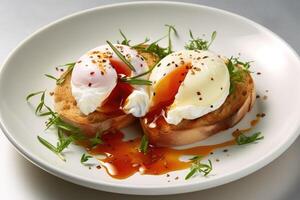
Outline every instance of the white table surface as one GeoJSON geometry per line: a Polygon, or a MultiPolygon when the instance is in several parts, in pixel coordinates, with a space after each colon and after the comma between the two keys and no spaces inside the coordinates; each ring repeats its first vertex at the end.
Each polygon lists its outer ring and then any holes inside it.
{"type": "MultiPolygon", "coordinates": [[[[14,148],[5,137],[4,134],[0,133],[0,199],[27,200],[80,199],[151,199],[151,196],[135,196],[115,194],[98,191],[86,188],[70,183],[51,175],[35,166],[21,156],[14,148]]],[[[283,154],[277,159],[267,166],[260,170],[246,177],[234,182],[225,185],[210,189],[193,193],[154,197],[158,199],[211,199],[250,200],[254,199],[275,200],[300,200],[300,138],[298,138],[294,144],[283,154]]],[[[11,50],[22,40],[38,28],[64,16],[80,10],[119,1],[77,0],[0,0],[0,61],[1,63],[11,50]]],[[[198,3],[223,9],[234,12],[249,18],[267,27],[285,39],[299,54],[300,50],[300,0],[202,0],[200,1],[187,1],[189,2],[198,3]]]]}

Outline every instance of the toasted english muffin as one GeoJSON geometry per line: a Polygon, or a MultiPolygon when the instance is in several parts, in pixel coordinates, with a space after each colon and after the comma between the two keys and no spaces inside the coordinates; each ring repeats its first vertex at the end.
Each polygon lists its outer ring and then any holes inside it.
{"type": "MultiPolygon", "coordinates": [[[[55,109],[58,114],[64,121],[73,125],[81,129],[84,133],[88,135],[93,136],[98,130],[102,132],[112,129],[118,129],[123,128],[131,124],[135,119],[132,115],[125,114],[114,116],[103,113],[97,110],[87,115],[82,114],[77,106],[76,99],[72,96],[71,87],[71,72],[66,77],[64,82],[60,85],[57,85],[55,89],[54,94],[55,109]]],[[[139,52],[146,60],[149,67],[153,67],[156,62],[158,58],[153,54],[143,52],[139,52]]]]}
{"type": "Polygon", "coordinates": [[[156,145],[163,146],[174,146],[190,144],[204,139],[223,130],[225,130],[232,127],[242,119],[245,115],[251,109],[254,104],[256,97],[255,88],[253,80],[250,74],[248,72],[245,74],[244,81],[236,83],[234,91],[227,97],[225,101],[220,108],[201,117],[193,120],[182,120],[178,125],[174,125],[166,123],[155,127],[156,128],[151,128],[145,123],[145,119],[140,119],[140,122],[145,134],[147,135],[151,143],[156,145]]]}

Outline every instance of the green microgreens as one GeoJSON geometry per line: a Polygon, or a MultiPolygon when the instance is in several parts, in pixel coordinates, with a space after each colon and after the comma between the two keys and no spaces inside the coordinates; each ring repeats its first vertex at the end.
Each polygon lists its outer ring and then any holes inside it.
{"type": "Polygon", "coordinates": [[[190,30],[189,29],[190,38],[191,38],[189,42],[185,46],[186,49],[191,50],[208,50],[212,43],[215,40],[217,33],[215,30],[211,35],[211,37],[210,41],[205,40],[200,38],[195,38],[193,35],[192,31],[190,30]]]}
{"type": "Polygon", "coordinates": [[[40,91],[32,93],[30,93],[30,94],[26,96],[26,101],[29,101],[29,99],[37,95],[41,94],[45,92],[45,89],[44,91],[40,91]]]}
{"type": "Polygon", "coordinates": [[[85,164],[85,162],[86,162],[91,158],[93,157],[89,155],[88,155],[84,153],[84,155],[83,153],[80,160],[81,164],[85,164]]]}
{"type": "Polygon", "coordinates": [[[152,82],[148,80],[144,79],[133,78],[123,77],[119,79],[121,80],[120,81],[131,84],[132,85],[152,85],[152,82]]]}
{"type": "Polygon", "coordinates": [[[158,56],[159,60],[160,60],[173,52],[172,49],[171,34],[173,31],[176,36],[178,35],[176,30],[174,26],[168,25],[164,25],[168,27],[168,31],[166,35],[159,39],[153,42],[146,46],[137,45],[132,48],[134,48],[143,52],[153,53],[154,54],[158,56]],[[164,48],[159,46],[158,43],[160,41],[165,38],[168,38],[168,47],[164,48]]]}
{"type": "Polygon", "coordinates": [[[37,95],[41,94],[40,101],[40,102],[37,107],[36,106],[35,113],[36,115],[40,115],[41,111],[43,108],[45,104],[44,102],[45,98],[45,94],[46,90],[42,91],[40,91],[33,93],[29,94],[26,98],[27,101],[29,101],[29,99],[37,95]]]}
{"type": "Polygon", "coordinates": [[[141,140],[141,145],[140,143],[139,151],[145,154],[147,153],[148,148],[149,144],[148,137],[144,134],[141,140]]]}
{"type": "Polygon", "coordinates": [[[230,87],[229,92],[230,94],[235,91],[236,84],[244,81],[245,76],[248,72],[249,74],[250,63],[252,62],[244,62],[240,61],[238,57],[231,57],[226,64],[229,72],[230,78],[230,87]]]}
{"type": "Polygon", "coordinates": [[[207,164],[201,163],[202,156],[196,156],[190,159],[193,162],[191,168],[190,167],[190,172],[186,175],[185,180],[189,179],[197,173],[203,173],[204,176],[207,176],[212,170],[212,162],[209,160],[208,159],[209,164],[207,164]]]}
{"type": "Polygon", "coordinates": [[[135,72],[136,71],[134,67],[123,55],[111,42],[107,41],[106,41],[111,48],[120,59],[133,71],[135,72]]]}
{"type": "Polygon", "coordinates": [[[76,63],[77,62],[72,62],[74,63],[68,63],[61,66],[59,67],[67,67],[67,68],[66,72],[61,75],[57,80],[56,83],[57,85],[61,85],[65,80],[68,74],[71,73],[76,63]]]}
{"type": "Polygon", "coordinates": [[[129,42],[130,44],[130,40],[128,40],[124,33],[123,33],[121,29],[119,29],[119,31],[122,37],[123,37],[123,42],[122,40],[121,44],[124,45],[130,46],[129,42]]]}
{"type": "Polygon", "coordinates": [[[143,42],[130,46],[130,47],[135,49],[136,47],[144,45],[148,42],[150,41],[150,39],[146,37],[143,42]]]}
{"type": "Polygon", "coordinates": [[[178,34],[174,26],[170,25],[165,24],[167,25],[164,26],[168,27],[168,44],[167,53],[170,54],[173,52],[172,49],[171,32],[173,31],[176,37],[177,35],[178,37],[178,34]]]}
{"type": "MultiPolygon", "coordinates": [[[[174,26],[168,25],[164,25],[169,28],[168,29],[168,33],[164,36],[148,45],[143,46],[145,45],[144,44],[150,40],[148,38],[146,38],[145,41],[139,44],[130,47],[143,52],[145,52],[152,53],[158,56],[160,60],[173,52],[172,49],[171,34],[173,31],[175,35],[178,36],[177,32],[174,26]],[[167,48],[163,48],[158,45],[158,42],[165,38],[168,38],[168,46],[167,48]]],[[[158,62],[152,68],[145,72],[140,74],[133,77],[122,77],[119,79],[123,82],[124,82],[128,83],[132,85],[151,85],[152,83],[151,81],[143,79],[139,79],[139,77],[141,77],[151,72],[158,62]]],[[[123,62],[129,66],[130,62],[128,62],[124,56],[108,41],[107,42],[113,50],[123,62]]],[[[120,33],[124,40],[120,43],[122,44],[130,46],[129,42],[130,42],[122,31],[120,29],[120,33]]]]}
{"type": "Polygon", "coordinates": [[[81,133],[80,129],[72,125],[65,122],[59,117],[57,113],[53,111],[50,107],[45,104],[45,94],[46,90],[42,91],[41,91],[29,94],[26,98],[27,101],[34,96],[41,94],[40,102],[35,110],[36,114],[40,116],[49,116],[49,120],[46,124],[46,129],[47,129],[54,125],[57,129],[58,133],[58,137],[59,139],[56,146],[55,146],[43,138],[39,136],[37,136],[38,139],[40,143],[53,152],[57,155],[64,161],[67,160],[62,156],[61,152],[69,146],[72,142],[85,139],[87,138],[81,133]],[[47,112],[42,112],[43,108],[46,108],[47,112]],[[67,134],[70,136],[65,136],[67,134]]]}
{"type": "Polygon", "coordinates": [[[59,78],[57,78],[53,76],[48,74],[43,74],[47,77],[56,81],[56,85],[60,85],[64,82],[66,77],[73,69],[76,63],[74,61],[73,63],[69,63],[59,66],[60,67],[67,67],[67,68],[66,72],[62,74],[59,78]]]}
{"type": "Polygon", "coordinates": [[[59,79],[53,76],[48,74],[44,74],[45,76],[56,81],[57,83],[59,79]]]}
{"type": "Polygon", "coordinates": [[[60,158],[64,161],[66,161],[66,159],[62,156],[61,152],[69,146],[74,140],[75,139],[71,136],[60,138],[59,143],[58,141],[57,146],[55,146],[50,143],[46,140],[39,136],[37,136],[38,139],[40,143],[44,145],[47,148],[56,154],[60,158]]]}
{"type": "Polygon", "coordinates": [[[252,136],[247,136],[243,134],[239,135],[236,139],[236,143],[239,145],[243,145],[251,143],[253,143],[264,138],[264,136],[260,136],[261,134],[261,132],[258,132],[251,135],[252,136]]]}
{"type": "Polygon", "coordinates": [[[95,137],[89,139],[90,142],[92,147],[93,147],[99,144],[102,144],[103,142],[101,138],[100,131],[97,131],[96,135],[95,136],[95,137]]]}
{"type": "Polygon", "coordinates": [[[130,45],[131,40],[128,40],[124,33],[123,33],[121,29],[119,29],[119,33],[120,33],[123,39],[121,42],[117,41],[118,44],[126,45],[132,47],[130,48],[134,48],[138,46],[143,45],[148,42],[150,41],[150,39],[146,37],[144,41],[140,43],[134,45],[130,45]]]}

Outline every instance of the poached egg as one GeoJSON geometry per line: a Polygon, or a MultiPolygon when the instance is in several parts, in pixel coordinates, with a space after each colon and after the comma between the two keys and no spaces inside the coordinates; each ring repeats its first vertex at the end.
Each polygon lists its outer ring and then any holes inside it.
{"type": "MultiPolygon", "coordinates": [[[[162,108],[162,114],[168,124],[178,125],[183,119],[192,120],[200,117],[219,108],[225,101],[229,93],[230,83],[230,76],[226,65],[223,59],[215,53],[209,51],[189,50],[183,50],[171,54],[162,59],[153,70],[149,78],[149,79],[153,84],[150,89],[150,112],[154,108],[160,105],[168,105],[164,108],[162,108]]],[[[149,127],[155,127],[152,123],[149,127]]]]}
{"type": "MultiPolygon", "coordinates": [[[[120,59],[108,45],[99,46],[89,51],[79,58],[73,69],[71,77],[71,90],[74,97],[81,112],[85,115],[92,113],[103,105],[118,83],[118,77],[123,76],[131,77],[145,72],[149,69],[145,59],[139,55],[137,51],[125,45],[116,44],[114,45],[125,58],[131,63],[135,70],[135,72],[130,70],[120,59]],[[116,65],[121,66],[121,68],[116,68],[116,65]]],[[[139,117],[144,116],[149,107],[149,95],[146,86],[134,85],[131,94],[121,103],[120,107],[125,113],[134,115],[134,116],[139,117]]],[[[147,75],[140,78],[148,79],[147,75]]]]}

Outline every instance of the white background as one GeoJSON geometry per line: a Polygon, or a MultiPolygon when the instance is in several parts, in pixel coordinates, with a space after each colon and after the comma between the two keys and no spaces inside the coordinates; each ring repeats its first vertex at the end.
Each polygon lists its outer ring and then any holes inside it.
{"type": "MultiPolygon", "coordinates": [[[[78,186],[55,177],[43,171],[32,164],[19,155],[1,132],[0,135],[0,199],[27,200],[74,199],[150,199],[155,198],[149,196],[134,196],[114,194],[98,191],[78,186]]],[[[299,137],[294,144],[286,152],[273,162],[257,172],[237,181],[211,189],[203,191],[178,195],[163,196],[155,197],[159,199],[225,199],[236,200],[240,199],[247,200],[253,199],[276,200],[300,200],[300,139],[299,137]]],[[[114,2],[122,2],[124,1],[75,0],[0,0],[0,62],[2,62],[11,50],[22,40],[38,28],[64,16],[80,10],[114,2]]],[[[200,1],[187,1],[189,2],[198,3],[223,9],[234,12],[249,18],[267,27],[285,39],[299,54],[300,50],[300,26],[299,22],[300,18],[300,0],[202,0],[200,1]]]]}

